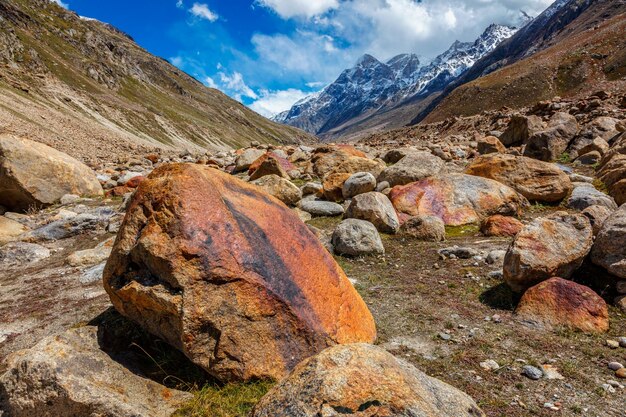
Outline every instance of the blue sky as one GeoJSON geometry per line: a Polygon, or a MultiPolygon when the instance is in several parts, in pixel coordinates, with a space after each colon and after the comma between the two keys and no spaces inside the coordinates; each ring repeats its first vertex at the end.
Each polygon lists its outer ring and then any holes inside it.
{"type": "Polygon", "coordinates": [[[111,24],[131,35],[140,45],[152,53],[165,58],[207,85],[221,90],[267,117],[285,109],[305,95],[317,91],[335,79],[343,69],[350,67],[365,52],[383,60],[405,52],[417,53],[424,63],[449,47],[455,40],[472,41],[491,23],[516,24],[522,10],[536,16],[553,0],[207,0],[186,0],[62,0],[65,6],[83,16],[94,18],[111,24]]]}

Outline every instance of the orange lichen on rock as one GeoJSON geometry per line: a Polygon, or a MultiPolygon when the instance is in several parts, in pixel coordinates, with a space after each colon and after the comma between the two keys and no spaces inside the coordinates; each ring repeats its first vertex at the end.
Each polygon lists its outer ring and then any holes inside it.
{"type": "Polygon", "coordinates": [[[427,178],[423,180],[402,186],[396,186],[391,191],[389,197],[399,215],[401,222],[412,216],[427,215],[441,218],[445,224],[455,226],[480,222],[485,217],[496,214],[509,215],[518,215],[528,203],[525,198],[510,188],[493,180],[462,174],[451,174],[427,178]]]}
{"type": "Polygon", "coordinates": [[[140,185],[132,199],[104,274],[104,285],[116,309],[181,350],[193,361],[221,380],[247,380],[255,378],[283,378],[301,360],[337,343],[372,342],[376,334],[374,322],[370,312],[341,269],[304,223],[280,201],[229,175],[206,166],[187,164],[172,164],[158,168],[140,185]]]}

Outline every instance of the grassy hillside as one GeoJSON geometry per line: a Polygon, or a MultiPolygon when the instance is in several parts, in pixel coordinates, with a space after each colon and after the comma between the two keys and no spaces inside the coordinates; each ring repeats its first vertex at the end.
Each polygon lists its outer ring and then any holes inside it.
{"type": "Polygon", "coordinates": [[[0,5],[0,124],[2,128],[46,142],[78,156],[91,156],[94,151],[100,156],[106,156],[118,148],[127,150],[156,147],[224,149],[243,146],[253,141],[268,143],[288,143],[313,141],[313,137],[297,129],[277,124],[255,113],[217,90],[208,88],[162,59],[154,56],[141,48],[127,35],[104,23],[84,19],[46,0],[3,0],[0,5]]]}

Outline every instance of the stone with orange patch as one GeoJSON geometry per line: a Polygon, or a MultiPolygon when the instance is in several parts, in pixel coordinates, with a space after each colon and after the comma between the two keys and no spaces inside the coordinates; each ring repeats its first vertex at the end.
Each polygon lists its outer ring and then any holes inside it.
{"type": "Polygon", "coordinates": [[[260,178],[262,175],[275,174],[284,178],[288,178],[287,173],[296,169],[296,167],[288,160],[272,152],[268,152],[255,160],[248,168],[248,174],[255,177],[254,179],[260,178]],[[270,171],[261,175],[261,172],[257,173],[257,171],[265,164],[265,169],[270,171]],[[281,171],[279,172],[274,171],[281,171]]]}
{"type": "Polygon", "coordinates": [[[466,174],[479,176],[495,180],[511,187],[531,201],[554,202],[560,201],[572,192],[573,187],[568,175],[554,164],[540,161],[522,156],[502,154],[489,154],[475,159],[466,170],[466,174]]]}
{"type": "Polygon", "coordinates": [[[314,174],[321,178],[325,178],[327,175],[343,173],[353,174],[359,172],[369,172],[376,177],[385,169],[385,163],[380,160],[373,160],[367,157],[364,153],[357,150],[348,145],[340,146],[325,146],[316,149],[311,160],[314,174]]]}
{"type": "Polygon", "coordinates": [[[525,292],[516,309],[517,316],[523,321],[533,325],[550,329],[567,328],[580,330],[586,332],[599,333],[606,332],[609,327],[609,319],[607,306],[604,300],[590,288],[562,278],[554,277],[530,288],[525,292]]]}
{"type": "Polygon", "coordinates": [[[517,235],[523,228],[523,223],[511,216],[493,215],[483,221],[481,225],[481,232],[486,236],[506,236],[511,237],[517,235]]]}
{"type": "Polygon", "coordinates": [[[323,182],[323,195],[326,200],[331,201],[343,201],[343,186],[347,179],[351,177],[351,174],[347,173],[337,173],[326,176],[323,182]]]}
{"type": "Polygon", "coordinates": [[[332,347],[301,363],[288,378],[278,384],[255,406],[249,417],[305,417],[334,416],[385,417],[397,416],[452,417],[484,417],[483,413],[468,395],[437,379],[428,376],[403,360],[398,359],[380,347],[364,344],[353,344],[332,347]]]}
{"type": "Polygon", "coordinates": [[[124,184],[124,186],[132,188],[137,188],[146,178],[145,176],[141,176],[141,175],[132,178],[124,184]]]}
{"type": "Polygon", "coordinates": [[[516,236],[505,256],[503,274],[505,282],[516,292],[521,292],[534,285],[552,277],[558,276],[568,279],[580,266],[591,249],[593,241],[593,234],[591,225],[588,219],[582,214],[570,214],[566,212],[557,212],[549,216],[536,219],[521,230],[516,236]]]}
{"type": "Polygon", "coordinates": [[[205,166],[188,164],[173,164],[157,168],[134,193],[103,276],[105,287],[116,309],[183,352],[193,361],[221,380],[226,381],[266,378],[282,379],[301,360],[337,343],[372,342],[377,334],[373,319],[367,307],[334,259],[297,215],[279,201],[250,185],[222,172],[205,166]]]}
{"type": "Polygon", "coordinates": [[[528,204],[527,200],[512,189],[496,181],[479,177],[461,174],[440,175],[402,186],[397,186],[392,189],[389,196],[402,222],[413,216],[428,215],[441,218],[445,224],[455,226],[467,224],[478,223],[483,219],[494,214],[509,215],[518,215],[528,204]]]}

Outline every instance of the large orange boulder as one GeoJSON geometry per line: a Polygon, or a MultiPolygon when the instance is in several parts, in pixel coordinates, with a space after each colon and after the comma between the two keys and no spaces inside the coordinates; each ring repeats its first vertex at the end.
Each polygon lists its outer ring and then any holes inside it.
{"type": "Polygon", "coordinates": [[[530,288],[524,293],[516,310],[517,316],[523,321],[533,325],[549,329],[568,328],[595,333],[606,332],[609,327],[609,319],[607,306],[604,300],[590,288],[562,278],[554,277],[530,288]]]}
{"type": "Polygon", "coordinates": [[[481,225],[481,232],[486,236],[494,236],[511,237],[517,235],[523,228],[523,223],[514,217],[498,215],[494,215],[484,220],[481,225]]]}
{"type": "Polygon", "coordinates": [[[557,202],[563,199],[571,192],[573,187],[568,175],[554,164],[520,156],[501,154],[489,154],[475,159],[466,170],[466,174],[489,178],[500,182],[514,189],[531,201],[557,202]]]}
{"type": "Polygon", "coordinates": [[[445,224],[455,226],[467,224],[478,223],[483,219],[494,214],[509,215],[518,215],[528,203],[526,199],[511,188],[496,181],[479,177],[461,174],[440,175],[402,186],[397,186],[392,189],[389,196],[402,222],[413,216],[428,215],[441,218],[445,224]]]}
{"type": "Polygon", "coordinates": [[[255,407],[249,417],[336,417],[343,416],[366,417],[484,417],[483,413],[468,395],[451,386],[420,371],[407,362],[397,358],[380,347],[364,344],[351,344],[332,347],[301,363],[288,378],[282,381],[266,394],[255,407]]]}
{"type": "Polygon", "coordinates": [[[180,350],[215,377],[225,381],[265,378],[282,379],[301,360],[337,343],[372,342],[377,334],[372,315],[339,266],[306,225],[284,204],[255,187],[211,167],[189,164],[170,164],[158,168],[138,188],[131,201],[103,275],[104,285],[116,309],[180,350]]]}

